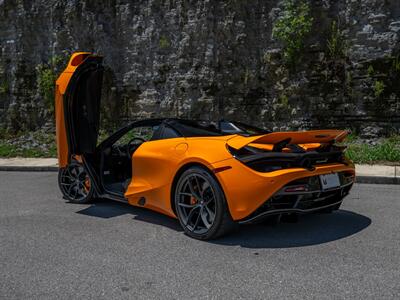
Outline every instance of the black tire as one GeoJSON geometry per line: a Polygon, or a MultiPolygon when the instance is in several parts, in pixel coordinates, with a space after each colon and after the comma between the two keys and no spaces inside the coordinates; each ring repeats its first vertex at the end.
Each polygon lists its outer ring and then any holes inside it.
{"type": "Polygon", "coordinates": [[[183,172],[177,182],[174,193],[174,202],[177,216],[182,227],[187,235],[193,238],[201,240],[211,240],[222,236],[233,230],[236,225],[230,215],[223,191],[216,179],[204,168],[196,166],[190,168],[183,172]]]}
{"type": "Polygon", "coordinates": [[[73,162],[64,168],[60,168],[58,174],[58,181],[59,187],[65,199],[72,203],[84,204],[89,203],[93,200],[93,186],[91,180],[82,164],[77,162],[73,162]]]}

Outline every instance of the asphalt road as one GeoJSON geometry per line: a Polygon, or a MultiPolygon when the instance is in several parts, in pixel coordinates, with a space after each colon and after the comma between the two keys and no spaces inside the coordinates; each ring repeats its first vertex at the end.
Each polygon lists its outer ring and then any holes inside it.
{"type": "Polygon", "coordinates": [[[298,223],[284,223],[277,226],[257,225],[242,226],[235,234],[213,242],[202,242],[191,239],[183,234],[177,221],[156,213],[122,204],[105,201],[92,205],[73,205],[62,200],[56,182],[56,173],[44,173],[0,172],[0,299],[111,299],[115,298],[132,299],[171,299],[208,298],[219,299],[318,298],[387,299],[400,298],[400,186],[372,185],[357,185],[345,202],[342,210],[330,215],[311,215],[302,217],[298,223]]]}

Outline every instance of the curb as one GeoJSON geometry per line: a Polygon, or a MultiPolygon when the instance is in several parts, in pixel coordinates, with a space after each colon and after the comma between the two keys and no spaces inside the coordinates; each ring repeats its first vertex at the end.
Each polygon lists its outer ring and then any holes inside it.
{"type": "Polygon", "coordinates": [[[7,171],[26,172],[57,172],[59,168],[56,166],[0,166],[0,171],[7,171]]]}
{"type": "MultiPolygon", "coordinates": [[[[395,185],[400,184],[400,177],[395,177],[373,176],[365,176],[361,175],[356,177],[356,183],[363,184],[390,184],[395,185]]],[[[59,168],[56,166],[0,166],[0,172],[3,171],[28,172],[57,172],[59,168]]]]}
{"type": "Polygon", "coordinates": [[[374,176],[356,176],[356,180],[355,183],[364,184],[400,184],[400,178],[398,177],[392,177],[374,176]]]}

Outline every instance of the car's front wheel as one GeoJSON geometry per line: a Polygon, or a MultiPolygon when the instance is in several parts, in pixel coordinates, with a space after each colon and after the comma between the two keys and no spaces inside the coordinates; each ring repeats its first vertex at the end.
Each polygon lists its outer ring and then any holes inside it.
{"type": "Polygon", "coordinates": [[[92,200],[93,196],[93,187],[90,178],[87,173],[83,165],[77,162],[73,162],[66,167],[59,169],[58,177],[58,181],[59,187],[65,199],[73,203],[82,203],[80,204],[88,203],[92,200]]]}
{"type": "Polygon", "coordinates": [[[214,177],[204,168],[196,166],[188,169],[181,175],[176,185],[174,198],[177,216],[186,234],[194,238],[203,240],[214,239],[227,233],[233,229],[234,223],[230,215],[222,189],[214,177]]]}

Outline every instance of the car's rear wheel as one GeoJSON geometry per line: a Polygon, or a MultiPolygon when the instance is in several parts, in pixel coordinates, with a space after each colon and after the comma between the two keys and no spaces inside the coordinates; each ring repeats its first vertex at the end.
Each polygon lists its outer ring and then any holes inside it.
{"type": "Polygon", "coordinates": [[[83,165],[77,162],[73,162],[66,167],[59,169],[58,178],[59,187],[65,199],[73,203],[88,203],[92,200],[93,194],[93,187],[90,178],[87,173],[83,165]]]}
{"type": "Polygon", "coordinates": [[[206,169],[196,166],[188,169],[181,175],[176,185],[174,198],[177,216],[186,234],[194,238],[204,240],[213,239],[221,236],[232,230],[235,224],[230,215],[225,199],[223,191],[217,181],[206,169]]]}

